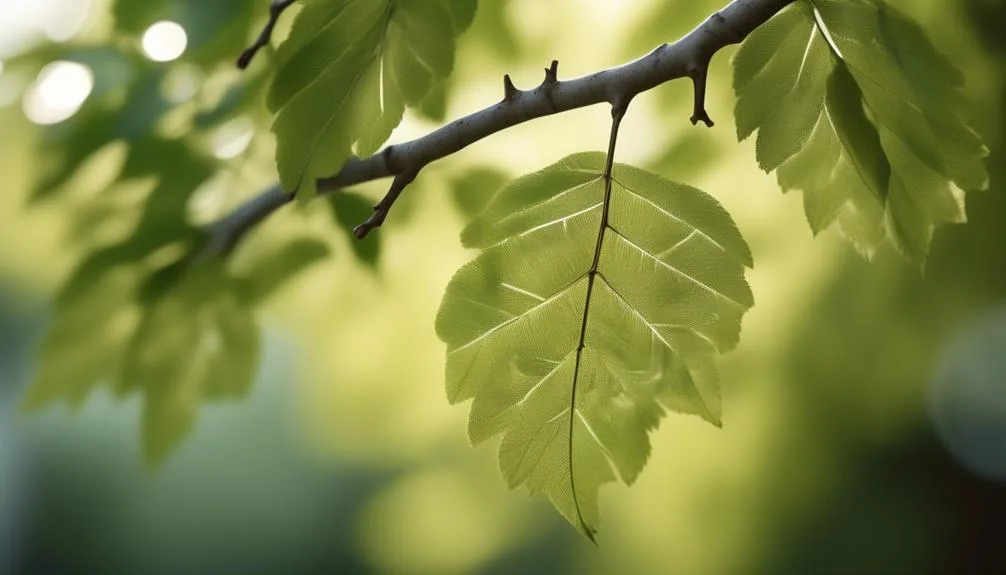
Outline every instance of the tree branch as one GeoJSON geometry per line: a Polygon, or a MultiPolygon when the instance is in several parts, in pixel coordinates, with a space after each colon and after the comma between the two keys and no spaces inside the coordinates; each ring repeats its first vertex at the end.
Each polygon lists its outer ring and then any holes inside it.
{"type": "Polygon", "coordinates": [[[270,6],[270,16],[259,36],[254,43],[241,54],[236,64],[239,69],[246,69],[258,51],[269,44],[273,32],[278,20],[284,11],[292,5],[296,0],[272,0],[270,6]]]}
{"type": "MultiPolygon", "coordinates": [[[[423,167],[498,132],[534,119],[600,103],[617,104],[674,79],[689,77],[695,84],[695,107],[691,121],[714,125],[704,107],[708,67],[713,55],[725,46],[741,42],[755,29],[795,0],[733,0],[730,4],[713,14],[687,35],[675,43],[661,45],[645,56],[629,63],[575,79],[558,81],[556,61],[546,70],[545,79],[539,86],[527,91],[517,89],[508,76],[504,76],[504,98],[496,104],[450,123],[418,139],[388,147],[369,158],[350,158],[338,174],[317,180],[319,192],[330,192],[354,185],[387,177],[397,176],[387,196],[375,208],[374,216],[354,231],[361,238],[383,222],[395,200],[423,167]]],[[[259,222],[292,199],[292,194],[271,188],[210,227],[207,250],[230,250],[259,222]]],[[[274,15],[277,5],[290,4],[293,0],[273,0],[274,15]]],[[[275,21],[275,16],[263,32],[266,37],[275,21]]]]}

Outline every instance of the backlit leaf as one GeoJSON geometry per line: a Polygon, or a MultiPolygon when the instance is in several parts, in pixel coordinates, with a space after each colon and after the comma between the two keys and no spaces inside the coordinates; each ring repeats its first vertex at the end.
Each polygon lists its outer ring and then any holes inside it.
{"type": "Polygon", "coordinates": [[[546,495],[563,515],[592,539],[597,525],[597,490],[601,484],[617,479],[632,484],[650,454],[648,435],[667,409],[696,414],[718,426],[721,406],[713,357],[737,344],[742,315],[754,303],[743,269],[751,264],[751,255],[732,220],[714,199],[700,191],[625,165],[614,166],[610,201],[605,201],[604,153],[576,154],[506,186],[462,235],[463,243],[483,252],[456,274],[448,287],[437,320],[437,333],[447,344],[447,394],[452,403],[473,399],[467,432],[475,444],[502,434],[498,464],[508,484],[546,495]]]}
{"type": "Polygon", "coordinates": [[[936,225],[965,221],[963,190],[985,189],[988,179],[983,160],[988,151],[969,124],[960,92],[962,77],[950,61],[935,50],[922,30],[894,8],[875,0],[805,0],[791,5],[748,37],[734,59],[734,86],[738,96],[736,112],[738,136],[743,139],[758,130],[756,150],[759,164],[766,171],[776,170],[782,188],[804,190],[806,214],[815,233],[835,223],[856,247],[869,258],[885,240],[919,265],[925,261],[936,225]]]}
{"type": "Polygon", "coordinates": [[[266,101],[270,110],[277,114],[273,128],[278,141],[276,158],[282,186],[307,198],[315,195],[315,179],[336,173],[352,152],[363,157],[376,151],[401,121],[406,106],[420,106],[436,85],[450,74],[454,61],[455,37],[472,21],[475,0],[306,0],[294,23],[289,37],[276,52],[280,65],[266,101]]]}

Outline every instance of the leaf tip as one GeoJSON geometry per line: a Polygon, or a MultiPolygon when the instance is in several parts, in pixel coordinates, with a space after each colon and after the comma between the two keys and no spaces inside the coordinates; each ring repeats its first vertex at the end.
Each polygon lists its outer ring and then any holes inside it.
{"type": "Polygon", "coordinates": [[[596,548],[600,547],[596,537],[597,530],[585,523],[582,519],[580,522],[580,531],[590,542],[596,548]]]}

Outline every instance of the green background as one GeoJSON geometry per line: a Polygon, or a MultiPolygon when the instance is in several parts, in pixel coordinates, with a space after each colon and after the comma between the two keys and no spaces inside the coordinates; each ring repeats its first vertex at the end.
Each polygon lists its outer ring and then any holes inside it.
{"type": "MultiPolygon", "coordinates": [[[[609,117],[602,107],[580,110],[513,128],[426,169],[369,246],[351,243],[346,220],[334,220],[326,202],[288,208],[271,219],[235,255],[248,261],[293,238],[312,237],[328,244],[333,255],[288,283],[256,313],[263,335],[260,368],[247,398],[203,406],[194,431],[155,472],[146,470],[139,441],[141,404],[97,389],[75,411],[59,407],[25,417],[16,406],[38,366],[33,351],[52,315],[54,295],[77,261],[128,220],[157,177],[111,185],[125,145],[107,146],[46,200],[28,202],[65,153],[80,150],[53,138],[94,112],[87,107],[66,123],[42,130],[25,120],[18,98],[0,109],[0,569],[14,573],[253,573],[282,572],[483,573],[958,573],[1002,570],[1006,482],[1006,197],[1003,153],[1006,6],[992,0],[893,2],[918,19],[964,73],[977,127],[990,147],[991,188],[968,196],[969,224],[939,229],[925,274],[886,249],[868,264],[831,231],[813,238],[797,194],[785,194],[756,165],[753,140],[736,144],[728,49],[713,61],[708,108],[717,128],[691,127],[691,86],[680,81],[638,97],[623,124],[618,159],[704,189],[723,202],[751,246],[756,266],[748,275],[757,303],[744,321],[739,348],[721,359],[724,428],[719,430],[692,417],[670,414],[652,436],[653,454],[635,486],[602,489],[600,549],[595,549],[545,503],[505,489],[491,444],[471,449],[465,435],[466,407],[448,405],[444,391],[444,347],[433,332],[436,310],[451,274],[474,255],[459,244],[460,229],[506,177],[531,172],[574,152],[605,148],[609,117]]],[[[114,105],[116,132],[138,143],[152,135],[169,136],[205,152],[220,125],[241,114],[256,128],[251,147],[236,159],[210,164],[219,191],[218,214],[276,180],[268,116],[262,103],[232,95],[235,106],[218,106],[241,81],[251,88],[269,71],[266,53],[243,81],[230,65],[261,23],[267,4],[233,0],[154,2],[164,12],[145,14],[126,1],[94,3],[87,25],[73,43],[106,46],[136,57],[129,64],[95,50],[96,92],[130,82],[138,87],[114,105]],[[151,18],[177,20],[189,31],[189,49],[178,63],[155,65],[138,57],[137,40],[151,18]],[[172,105],[157,95],[182,66],[196,66],[202,79],[195,100],[172,105]]],[[[499,100],[504,72],[521,88],[538,84],[546,64],[557,58],[564,78],[624,62],[687,32],[722,3],[714,1],[483,0],[474,26],[461,38],[445,106],[449,119],[499,100]]],[[[168,174],[158,185],[186,187],[185,156],[151,146],[139,159],[168,174]]],[[[44,44],[22,63],[9,51],[0,80],[26,78],[66,47],[44,44]]],[[[439,125],[434,105],[423,114],[410,114],[392,141],[411,139],[439,125]]],[[[384,192],[381,184],[354,191],[371,200],[384,192]]],[[[83,134],[95,135],[111,124],[99,117],[83,134]]],[[[0,13],[5,28],[32,27],[0,13]]],[[[367,211],[360,200],[341,210],[367,211]]]]}

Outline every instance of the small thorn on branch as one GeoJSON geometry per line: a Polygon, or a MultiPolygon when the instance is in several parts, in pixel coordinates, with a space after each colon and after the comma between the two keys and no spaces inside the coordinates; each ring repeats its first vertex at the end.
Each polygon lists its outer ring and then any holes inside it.
{"type": "Polygon", "coordinates": [[[692,79],[694,87],[694,110],[690,120],[693,126],[701,121],[708,127],[713,127],[714,123],[708,114],[705,108],[705,101],[707,82],[708,64],[698,66],[694,66],[688,70],[688,76],[692,79]]]}
{"type": "Polygon", "coordinates": [[[285,10],[297,0],[272,0],[270,6],[270,15],[269,19],[255,42],[242,53],[238,59],[236,64],[239,69],[243,70],[247,68],[259,50],[260,50],[268,45],[278,20],[285,10]]]}
{"type": "Polygon", "coordinates": [[[417,176],[421,168],[413,168],[400,173],[393,180],[390,190],[378,204],[374,206],[374,214],[366,221],[354,228],[353,233],[359,239],[365,238],[369,233],[383,224],[395,202],[407,186],[412,183],[417,176]]]}
{"type": "Polygon", "coordinates": [[[503,80],[504,86],[504,100],[507,102],[513,102],[517,98],[521,91],[516,88],[512,80],[508,74],[504,76],[503,80]]]}
{"type": "Polygon", "coordinates": [[[547,88],[553,86],[558,83],[558,64],[559,64],[557,60],[553,60],[549,68],[545,68],[545,78],[543,82],[543,86],[547,88]]]}

